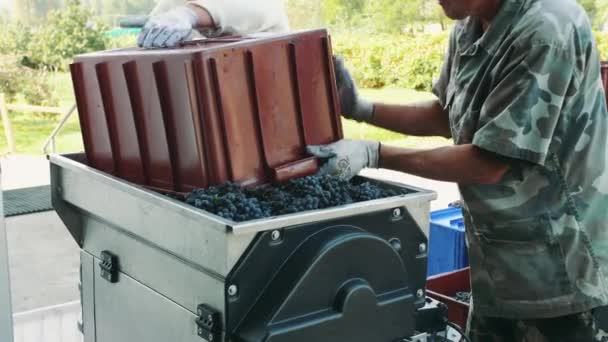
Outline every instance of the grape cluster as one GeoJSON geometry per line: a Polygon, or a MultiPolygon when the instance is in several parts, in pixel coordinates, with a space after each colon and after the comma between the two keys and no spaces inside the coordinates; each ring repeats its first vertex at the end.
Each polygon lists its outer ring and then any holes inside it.
{"type": "Polygon", "coordinates": [[[348,204],[402,195],[407,192],[384,188],[369,182],[358,183],[344,180],[338,177],[328,176],[310,176],[292,180],[276,186],[264,186],[253,188],[244,188],[234,183],[228,183],[203,189],[197,189],[186,196],[186,203],[233,221],[239,222],[301,212],[328,208],[348,204]]]}

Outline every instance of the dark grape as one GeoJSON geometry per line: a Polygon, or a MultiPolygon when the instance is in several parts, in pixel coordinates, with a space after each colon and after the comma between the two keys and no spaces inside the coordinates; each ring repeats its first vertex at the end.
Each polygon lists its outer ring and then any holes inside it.
{"type": "Polygon", "coordinates": [[[207,211],[227,219],[239,222],[301,212],[328,208],[337,206],[395,196],[404,195],[404,191],[383,188],[370,182],[356,183],[347,181],[337,177],[327,176],[310,176],[289,181],[284,184],[273,186],[265,186],[254,188],[243,188],[234,183],[228,183],[218,186],[195,190],[186,196],[185,203],[207,211]]]}

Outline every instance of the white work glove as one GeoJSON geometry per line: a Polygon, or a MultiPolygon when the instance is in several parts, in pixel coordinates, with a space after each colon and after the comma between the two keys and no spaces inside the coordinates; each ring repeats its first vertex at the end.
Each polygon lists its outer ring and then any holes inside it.
{"type": "Polygon", "coordinates": [[[360,97],[351,75],[345,66],[342,56],[338,56],[334,58],[334,66],[339,99],[341,107],[342,115],[347,118],[362,122],[369,122],[373,118],[374,110],[374,104],[361,98],[360,97]]]}
{"type": "Polygon", "coordinates": [[[344,179],[349,180],[358,174],[363,168],[378,168],[380,143],[379,142],[360,140],[342,140],[332,144],[321,146],[307,146],[308,153],[316,157],[327,160],[319,171],[318,175],[329,175],[338,176],[344,179]]]}
{"type": "Polygon", "coordinates": [[[193,29],[197,23],[198,17],[194,10],[186,6],[180,6],[167,12],[151,17],[147,22],[140,33],[137,40],[138,46],[146,48],[173,47],[183,41],[190,39],[193,29]]]}

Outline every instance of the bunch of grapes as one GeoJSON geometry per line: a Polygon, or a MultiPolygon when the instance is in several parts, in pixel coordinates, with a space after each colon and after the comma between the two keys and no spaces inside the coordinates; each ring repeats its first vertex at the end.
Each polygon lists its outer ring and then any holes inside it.
{"type": "Polygon", "coordinates": [[[367,201],[406,194],[406,192],[383,188],[370,182],[356,183],[347,181],[338,177],[328,176],[311,176],[292,180],[284,184],[273,186],[265,186],[254,188],[244,188],[234,183],[228,183],[203,189],[197,189],[186,196],[186,203],[233,221],[239,222],[307,211],[322,209],[359,202],[367,201]]]}

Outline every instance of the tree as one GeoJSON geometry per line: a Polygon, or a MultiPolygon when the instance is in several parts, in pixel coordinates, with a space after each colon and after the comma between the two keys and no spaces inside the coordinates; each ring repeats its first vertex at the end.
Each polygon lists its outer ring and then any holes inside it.
{"type": "Polygon", "coordinates": [[[594,26],[598,28],[599,29],[605,29],[605,25],[608,20],[608,1],[599,1],[598,3],[594,26]]]}
{"type": "Polygon", "coordinates": [[[595,24],[593,25],[596,26],[596,18],[598,10],[597,1],[595,0],[578,0],[579,4],[584,8],[588,15],[591,22],[595,24]]]}
{"type": "Polygon", "coordinates": [[[366,0],[325,0],[323,3],[323,11],[325,22],[332,25],[345,26],[352,25],[353,22],[360,19],[366,4],[366,0]]]}
{"type": "Polygon", "coordinates": [[[325,26],[323,15],[323,0],[287,0],[286,9],[289,19],[290,25],[292,29],[303,29],[316,28],[325,26]]]}
{"type": "Polygon", "coordinates": [[[427,20],[424,14],[424,0],[402,0],[398,1],[386,0],[369,0],[365,11],[370,22],[369,26],[374,28],[377,31],[388,33],[401,33],[409,27],[411,31],[417,25],[427,20]]]}
{"type": "Polygon", "coordinates": [[[107,40],[104,34],[108,27],[94,20],[93,13],[82,5],[79,0],[67,0],[65,10],[54,10],[49,13],[47,22],[35,32],[29,45],[29,65],[37,67],[46,67],[53,70],[59,69],[63,70],[71,59],[76,55],[88,52],[106,49],[107,40]]]}

